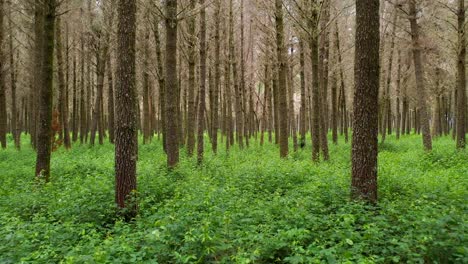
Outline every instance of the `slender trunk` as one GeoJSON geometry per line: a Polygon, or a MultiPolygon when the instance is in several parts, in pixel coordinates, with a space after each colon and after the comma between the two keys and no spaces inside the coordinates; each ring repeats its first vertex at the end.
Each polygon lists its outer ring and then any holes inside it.
{"type": "MultiPolygon", "coordinates": [[[[205,101],[206,71],[206,19],[205,0],[199,0],[202,7],[200,11],[200,84],[198,112],[198,121],[197,144],[197,159],[199,164],[201,164],[203,160],[204,146],[204,127],[205,105],[205,101]]],[[[231,5],[233,1],[231,0],[231,5]]]]}
{"type": "Polygon", "coordinates": [[[461,149],[466,147],[466,106],[467,102],[466,93],[466,46],[465,23],[465,7],[464,0],[458,0],[458,14],[457,18],[458,24],[458,47],[457,70],[457,90],[458,94],[457,103],[457,126],[456,135],[457,149],[461,149]]]}
{"type": "MultiPolygon", "coordinates": [[[[7,141],[6,137],[7,131],[7,120],[6,97],[6,89],[4,71],[4,62],[2,59],[0,62],[0,144],[4,150],[7,146],[7,141]]],[[[3,58],[4,56],[3,48],[4,32],[3,21],[4,23],[4,0],[0,0],[0,57],[3,58]]]]}
{"type": "Polygon", "coordinates": [[[43,2],[43,17],[44,24],[43,33],[44,33],[42,50],[43,66],[43,85],[39,91],[39,122],[37,144],[36,177],[44,180],[48,183],[50,176],[51,142],[52,128],[53,83],[54,51],[54,44],[55,40],[54,36],[56,0],[47,0],[43,2]]]}
{"type": "Polygon", "coordinates": [[[219,97],[220,75],[220,14],[221,4],[220,0],[215,0],[215,12],[214,16],[215,20],[215,33],[214,37],[215,43],[214,42],[215,47],[214,61],[214,82],[212,109],[211,108],[212,118],[211,124],[212,134],[212,150],[215,155],[217,152],[218,139],[219,105],[219,97]]]}
{"type": "Polygon", "coordinates": [[[284,26],[282,4],[282,0],[275,0],[276,37],[277,52],[278,66],[279,85],[278,89],[279,113],[280,113],[279,120],[279,131],[280,157],[283,158],[287,158],[288,154],[288,123],[287,100],[287,82],[286,78],[287,68],[285,56],[286,54],[284,43],[284,26]]]}
{"type": "Polygon", "coordinates": [[[159,89],[159,107],[161,119],[161,127],[163,143],[163,149],[167,154],[166,145],[166,92],[165,75],[163,67],[163,59],[161,49],[162,43],[161,45],[159,26],[159,21],[157,17],[158,16],[154,16],[153,34],[155,39],[156,58],[157,70],[157,74],[159,89]]]}
{"type": "Polygon", "coordinates": [[[307,129],[306,122],[307,119],[306,96],[305,71],[305,50],[304,41],[301,37],[299,44],[300,48],[300,75],[301,81],[300,79],[301,91],[301,97],[300,120],[300,147],[303,148],[306,146],[306,133],[307,129]]]}
{"type": "Polygon", "coordinates": [[[67,89],[65,81],[64,67],[63,50],[63,46],[61,30],[61,18],[57,16],[56,23],[56,42],[55,49],[56,47],[57,65],[57,69],[59,92],[59,122],[62,129],[61,134],[63,134],[64,144],[65,148],[68,149],[71,147],[68,128],[68,110],[66,106],[66,101],[67,99],[66,94],[66,89],[67,89]]]}
{"type": "Polygon", "coordinates": [[[177,0],[166,0],[166,45],[165,68],[166,70],[165,75],[166,84],[165,82],[166,108],[166,139],[167,161],[167,165],[169,168],[173,168],[179,163],[179,150],[178,127],[179,118],[178,117],[178,107],[177,103],[178,101],[177,52],[177,30],[178,26],[177,17],[177,0]]]}
{"type": "Polygon", "coordinates": [[[309,27],[313,31],[310,37],[310,41],[309,41],[311,57],[312,69],[312,107],[313,105],[312,118],[312,160],[317,162],[320,158],[320,145],[321,141],[320,132],[320,127],[321,123],[320,121],[321,105],[320,101],[319,72],[319,50],[316,21],[318,16],[315,5],[311,5],[311,16],[309,20],[309,27]]]}
{"type": "Polygon", "coordinates": [[[432,150],[432,141],[430,132],[429,117],[427,107],[427,103],[426,88],[424,82],[424,67],[422,63],[421,53],[421,49],[422,49],[419,37],[419,26],[417,23],[416,0],[410,0],[408,4],[409,6],[409,18],[411,27],[411,31],[413,50],[413,57],[415,69],[416,80],[416,84],[418,92],[418,102],[420,110],[419,111],[420,118],[419,123],[422,130],[423,136],[423,142],[425,150],[428,151],[432,150]]]}

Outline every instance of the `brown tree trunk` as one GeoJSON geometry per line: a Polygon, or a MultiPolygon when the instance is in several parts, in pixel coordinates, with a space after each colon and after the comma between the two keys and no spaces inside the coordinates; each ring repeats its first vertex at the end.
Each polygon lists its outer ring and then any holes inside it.
{"type": "Polygon", "coordinates": [[[306,146],[306,136],[307,126],[306,119],[307,121],[306,95],[305,72],[305,48],[303,39],[301,37],[299,44],[300,48],[299,53],[300,51],[300,75],[301,81],[300,79],[301,91],[301,97],[300,120],[300,147],[303,148],[306,146]]]}
{"type": "Polygon", "coordinates": [[[235,55],[234,32],[234,25],[233,6],[233,2],[234,1],[230,0],[229,19],[229,33],[230,59],[231,66],[233,73],[233,77],[235,97],[236,126],[236,132],[238,145],[242,149],[244,145],[243,132],[243,126],[244,122],[242,108],[242,92],[238,75],[237,64],[237,60],[235,55]]]}
{"type": "Polygon", "coordinates": [[[177,106],[178,99],[177,54],[177,23],[178,25],[177,16],[177,0],[167,0],[165,5],[166,11],[166,39],[165,74],[166,112],[166,135],[167,165],[169,168],[173,168],[178,164],[179,160],[178,122],[179,121],[178,114],[178,104],[177,106]]]}
{"type": "Polygon", "coordinates": [[[420,126],[422,130],[423,136],[423,142],[425,150],[428,151],[432,150],[432,141],[430,131],[429,116],[428,112],[427,103],[426,88],[424,82],[424,67],[422,63],[421,53],[421,49],[422,49],[419,37],[419,27],[417,23],[416,0],[411,0],[408,2],[409,8],[409,18],[411,27],[411,31],[413,50],[413,57],[415,69],[416,80],[416,84],[418,92],[418,99],[420,119],[420,126]]]}
{"type": "Polygon", "coordinates": [[[397,78],[396,83],[397,81],[396,94],[396,121],[395,125],[396,133],[396,140],[400,139],[401,131],[401,120],[402,118],[400,110],[401,87],[401,52],[399,49],[398,54],[398,60],[397,65],[398,63],[397,74],[397,78]]]}
{"type": "Polygon", "coordinates": [[[55,40],[54,36],[56,0],[48,0],[43,1],[42,10],[44,18],[44,26],[43,31],[44,35],[43,40],[44,41],[42,54],[43,62],[43,85],[39,91],[39,122],[37,142],[36,177],[44,180],[48,183],[50,176],[51,142],[52,128],[52,121],[53,89],[54,45],[55,40]]]}
{"type": "Polygon", "coordinates": [[[116,78],[117,78],[115,94],[116,95],[115,152],[115,196],[117,204],[120,209],[124,209],[123,213],[126,219],[130,219],[135,217],[137,213],[137,204],[135,200],[137,185],[136,173],[137,151],[137,100],[135,80],[135,52],[136,18],[136,0],[118,0],[117,61],[116,78]]]}
{"type": "Polygon", "coordinates": [[[110,143],[114,144],[115,138],[115,116],[114,114],[115,110],[114,99],[113,74],[111,60],[111,56],[108,56],[107,66],[108,88],[108,100],[107,104],[108,108],[108,121],[109,139],[110,143]]]}
{"type": "Polygon", "coordinates": [[[340,39],[338,23],[337,19],[335,19],[335,48],[337,53],[339,68],[340,81],[339,92],[340,96],[339,97],[338,103],[341,110],[340,116],[341,122],[341,131],[345,136],[345,143],[349,142],[348,141],[348,136],[347,117],[346,96],[345,91],[344,70],[340,45],[340,39]]]}
{"type": "Polygon", "coordinates": [[[320,158],[320,145],[321,141],[320,132],[320,127],[321,123],[320,121],[321,105],[320,98],[319,75],[319,49],[317,31],[317,20],[318,14],[316,9],[315,2],[311,6],[311,16],[309,20],[309,27],[312,31],[309,42],[310,48],[312,68],[312,105],[313,109],[312,114],[312,160],[317,162],[320,158]]]}
{"type": "MultiPolygon", "coordinates": [[[[7,131],[7,120],[6,97],[6,90],[4,68],[4,62],[3,59],[0,63],[0,143],[3,149],[7,148],[7,141],[6,137],[7,131]]],[[[3,28],[4,16],[4,0],[0,0],[0,57],[3,58],[4,56],[3,48],[4,32],[3,28]]]]}
{"type": "MultiPolygon", "coordinates": [[[[188,70],[189,74],[188,93],[187,133],[187,153],[190,158],[193,154],[195,143],[195,133],[196,111],[195,92],[196,94],[195,83],[195,71],[196,61],[195,63],[196,55],[196,31],[195,20],[196,16],[191,16],[188,20],[188,51],[188,70]]],[[[196,7],[196,0],[190,0],[190,8],[193,12],[196,7]]]]}
{"type": "Polygon", "coordinates": [[[162,43],[161,45],[159,26],[159,21],[157,16],[155,15],[153,24],[153,33],[155,40],[156,58],[157,70],[157,74],[159,89],[159,107],[161,119],[161,126],[163,145],[163,149],[167,154],[166,145],[166,103],[166,92],[165,75],[163,67],[163,59],[161,49],[162,43]]]}
{"type": "Polygon", "coordinates": [[[20,146],[21,128],[19,125],[18,116],[19,118],[19,112],[17,108],[16,77],[16,68],[15,61],[14,57],[15,53],[13,46],[13,40],[14,36],[13,23],[11,15],[12,11],[12,4],[10,1],[8,10],[9,32],[9,45],[10,57],[9,55],[10,63],[10,69],[11,99],[11,128],[15,146],[16,150],[20,150],[20,146]]]}
{"type": "Polygon", "coordinates": [[[395,46],[395,40],[398,17],[397,12],[395,8],[393,16],[393,23],[392,21],[393,28],[391,34],[390,52],[388,65],[387,72],[387,77],[386,79],[383,100],[382,122],[383,122],[382,144],[384,143],[387,135],[387,129],[390,136],[391,132],[391,127],[392,123],[391,116],[391,108],[390,91],[392,76],[393,58],[395,46]]]}
{"type": "Polygon", "coordinates": [[[286,75],[287,71],[286,67],[287,67],[285,58],[286,52],[284,44],[284,26],[282,4],[282,0],[275,0],[275,4],[276,38],[278,66],[279,85],[278,90],[279,112],[280,113],[279,120],[279,133],[280,155],[281,158],[287,158],[288,154],[288,120],[287,97],[287,77],[286,75]]]}
{"type": "Polygon", "coordinates": [[[143,144],[149,143],[151,140],[151,128],[150,105],[150,94],[149,65],[149,61],[148,63],[150,53],[149,52],[149,30],[146,30],[144,38],[143,49],[143,80],[143,120],[142,124],[143,132],[143,144]]]}
{"type": "Polygon", "coordinates": [[[211,112],[212,116],[211,126],[212,132],[212,150],[215,155],[217,153],[218,141],[219,106],[219,99],[220,73],[220,14],[221,4],[220,0],[215,0],[215,10],[214,17],[215,21],[214,38],[214,53],[214,79],[213,99],[211,112]]]}
{"type": "Polygon", "coordinates": [[[465,23],[465,7],[464,0],[458,0],[458,41],[457,76],[457,90],[458,94],[457,101],[457,116],[456,145],[457,149],[461,149],[466,147],[466,106],[467,102],[466,93],[466,46],[465,23]]]}
{"type": "Polygon", "coordinates": [[[379,80],[379,43],[380,39],[379,30],[379,0],[356,0],[356,24],[355,53],[355,81],[353,131],[352,150],[352,174],[351,195],[353,199],[361,199],[373,203],[377,202],[377,166],[378,144],[378,114],[379,80]]]}
{"type": "Polygon", "coordinates": [[[67,96],[67,89],[65,77],[64,63],[63,54],[63,46],[61,30],[61,18],[57,16],[56,23],[56,43],[57,65],[58,70],[57,73],[58,77],[59,95],[59,102],[60,124],[62,129],[64,144],[65,148],[67,149],[71,148],[70,136],[68,126],[68,108],[66,102],[68,100],[67,96]]]}
{"type": "MultiPolygon", "coordinates": [[[[198,121],[197,144],[197,156],[198,164],[201,164],[203,160],[204,148],[204,123],[205,109],[205,105],[206,69],[206,19],[205,0],[199,0],[201,5],[200,16],[200,84],[198,112],[198,121]]],[[[232,6],[232,0],[231,1],[231,8],[232,6]]]]}
{"type": "MultiPolygon", "coordinates": [[[[81,144],[85,143],[85,139],[87,134],[87,116],[86,101],[85,78],[85,59],[86,55],[85,50],[85,38],[84,29],[82,29],[80,35],[81,33],[80,40],[80,53],[81,57],[80,64],[80,116],[80,142],[81,144]]],[[[81,9],[81,14],[83,17],[83,12],[81,9]]]]}
{"type": "Polygon", "coordinates": [[[76,49],[73,53],[73,59],[72,66],[73,64],[72,77],[73,86],[72,97],[72,142],[76,142],[78,138],[78,119],[79,115],[78,111],[79,107],[78,105],[77,90],[77,72],[76,65],[77,67],[76,53],[76,49]]]}

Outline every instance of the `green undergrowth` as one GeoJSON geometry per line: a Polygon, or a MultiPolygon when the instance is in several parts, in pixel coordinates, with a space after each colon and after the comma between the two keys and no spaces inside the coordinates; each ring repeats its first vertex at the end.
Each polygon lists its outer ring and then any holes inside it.
{"type": "Polygon", "coordinates": [[[312,163],[310,139],[305,149],[291,154],[287,160],[280,160],[278,147],[267,142],[263,147],[253,139],[249,148],[242,150],[235,147],[227,154],[222,143],[217,157],[207,150],[203,166],[197,166],[195,158],[188,158],[183,149],[179,167],[171,172],[166,169],[161,143],[155,138],[150,145],[139,145],[138,176],[139,217],[129,224],[115,217],[114,192],[114,164],[113,146],[109,144],[93,147],[77,144],[69,151],[61,149],[53,154],[51,183],[40,185],[34,182],[35,152],[29,147],[28,138],[24,137],[21,152],[14,150],[10,136],[9,149],[0,151],[0,263],[468,263],[467,217],[468,207],[468,152],[455,150],[454,143],[449,137],[434,140],[434,152],[424,153],[420,136],[404,136],[400,141],[390,136],[379,151],[379,204],[374,207],[349,201],[350,166],[350,146],[341,137],[338,146],[330,144],[330,162],[312,163]]]}

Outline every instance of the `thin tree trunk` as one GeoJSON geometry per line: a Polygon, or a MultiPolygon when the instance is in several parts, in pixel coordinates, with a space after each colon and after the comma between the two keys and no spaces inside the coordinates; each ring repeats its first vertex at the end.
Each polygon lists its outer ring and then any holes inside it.
{"type": "Polygon", "coordinates": [[[62,131],[59,133],[63,134],[64,144],[65,148],[68,149],[71,147],[68,128],[68,111],[66,103],[67,98],[66,95],[66,89],[67,89],[65,81],[63,51],[63,46],[61,30],[61,18],[57,16],[56,23],[56,43],[57,69],[58,69],[57,73],[58,77],[59,95],[59,118],[62,131]]]}
{"type": "Polygon", "coordinates": [[[169,168],[173,168],[178,165],[179,159],[178,123],[179,121],[178,114],[178,107],[177,103],[178,101],[177,54],[177,4],[177,0],[167,0],[165,5],[166,11],[166,45],[165,68],[166,70],[165,75],[166,84],[165,82],[166,108],[166,139],[167,161],[167,165],[169,168]]]}
{"type": "Polygon", "coordinates": [[[288,129],[287,94],[287,84],[286,75],[287,71],[286,67],[287,67],[285,58],[286,52],[284,44],[284,26],[282,4],[282,0],[275,0],[275,4],[276,34],[277,56],[278,62],[278,68],[279,84],[278,90],[279,112],[280,113],[279,120],[279,131],[280,157],[283,158],[287,158],[288,154],[288,129]]]}
{"type": "Polygon", "coordinates": [[[432,141],[430,131],[429,116],[428,112],[427,103],[426,88],[424,82],[424,67],[422,63],[421,54],[421,49],[422,49],[419,37],[419,27],[417,23],[416,0],[410,0],[408,4],[409,6],[409,18],[411,27],[411,31],[413,50],[413,57],[415,69],[416,80],[416,84],[418,92],[418,102],[420,110],[419,111],[420,118],[419,123],[422,130],[423,136],[423,142],[425,150],[428,151],[432,150],[432,141]]]}
{"type": "Polygon", "coordinates": [[[458,43],[457,73],[457,90],[458,94],[457,101],[457,126],[456,135],[457,149],[464,149],[466,146],[466,106],[467,102],[466,93],[466,46],[465,23],[465,7],[464,0],[458,0],[458,14],[457,18],[458,24],[458,43]]]}
{"type": "MultiPolygon", "coordinates": [[[[201,164],[203,160],[204,148],[204,125],[205,107],[205,103],[206,69],[206,19],[205,0],[199,0],[200,5],[202,6],[200,12],[200,84],[198,112],[198,121],[197,144],[197,158],[198,164],[201,164]]],[[[232,6],[232,0],[231,1],[231,8],[232,6]]]]}

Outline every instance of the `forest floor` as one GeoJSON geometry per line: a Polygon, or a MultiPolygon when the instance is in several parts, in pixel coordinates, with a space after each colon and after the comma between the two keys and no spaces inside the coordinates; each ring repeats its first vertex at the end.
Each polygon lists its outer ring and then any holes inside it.
{"type": "Polygon", "coordinates": [[[115,218],[114,199],[114,161],[113,146],[108,143],[102,146],[75,145],[70,151],[60,150],[53,153],[51,182],[41,187],[34,183],[35,154],[24,136],[21,152],[15,151],[10,139],[8,150],[0,150],[0,263],[328,263],[468,263],[468,151],[457,152],[453,141],[449,137],[435,139],[433,153],[424,153],[420,136],[403,136],[400,142],[390,136],[379,151],[379,203],[376,208],[349,201],[350,170],[350,144],[345,144],[342,138],[337,146],[330,144],[330,162],[312,163],[310,140],[305,149],[291,154],[288,160],[281,160],[276,145],[268,143],[262,147],[252,140],[250,148],[241,151],[234,147],[228,156],[222,148],[217,156],[207,151],[204,166],[196,166],[196,158],[188,158],[182,150],[180,167],[169,173],[160,141],[154,139],[152,144],[139,146],[138,176],[139,216],[134,222],[127,223],[115,218]]]}

